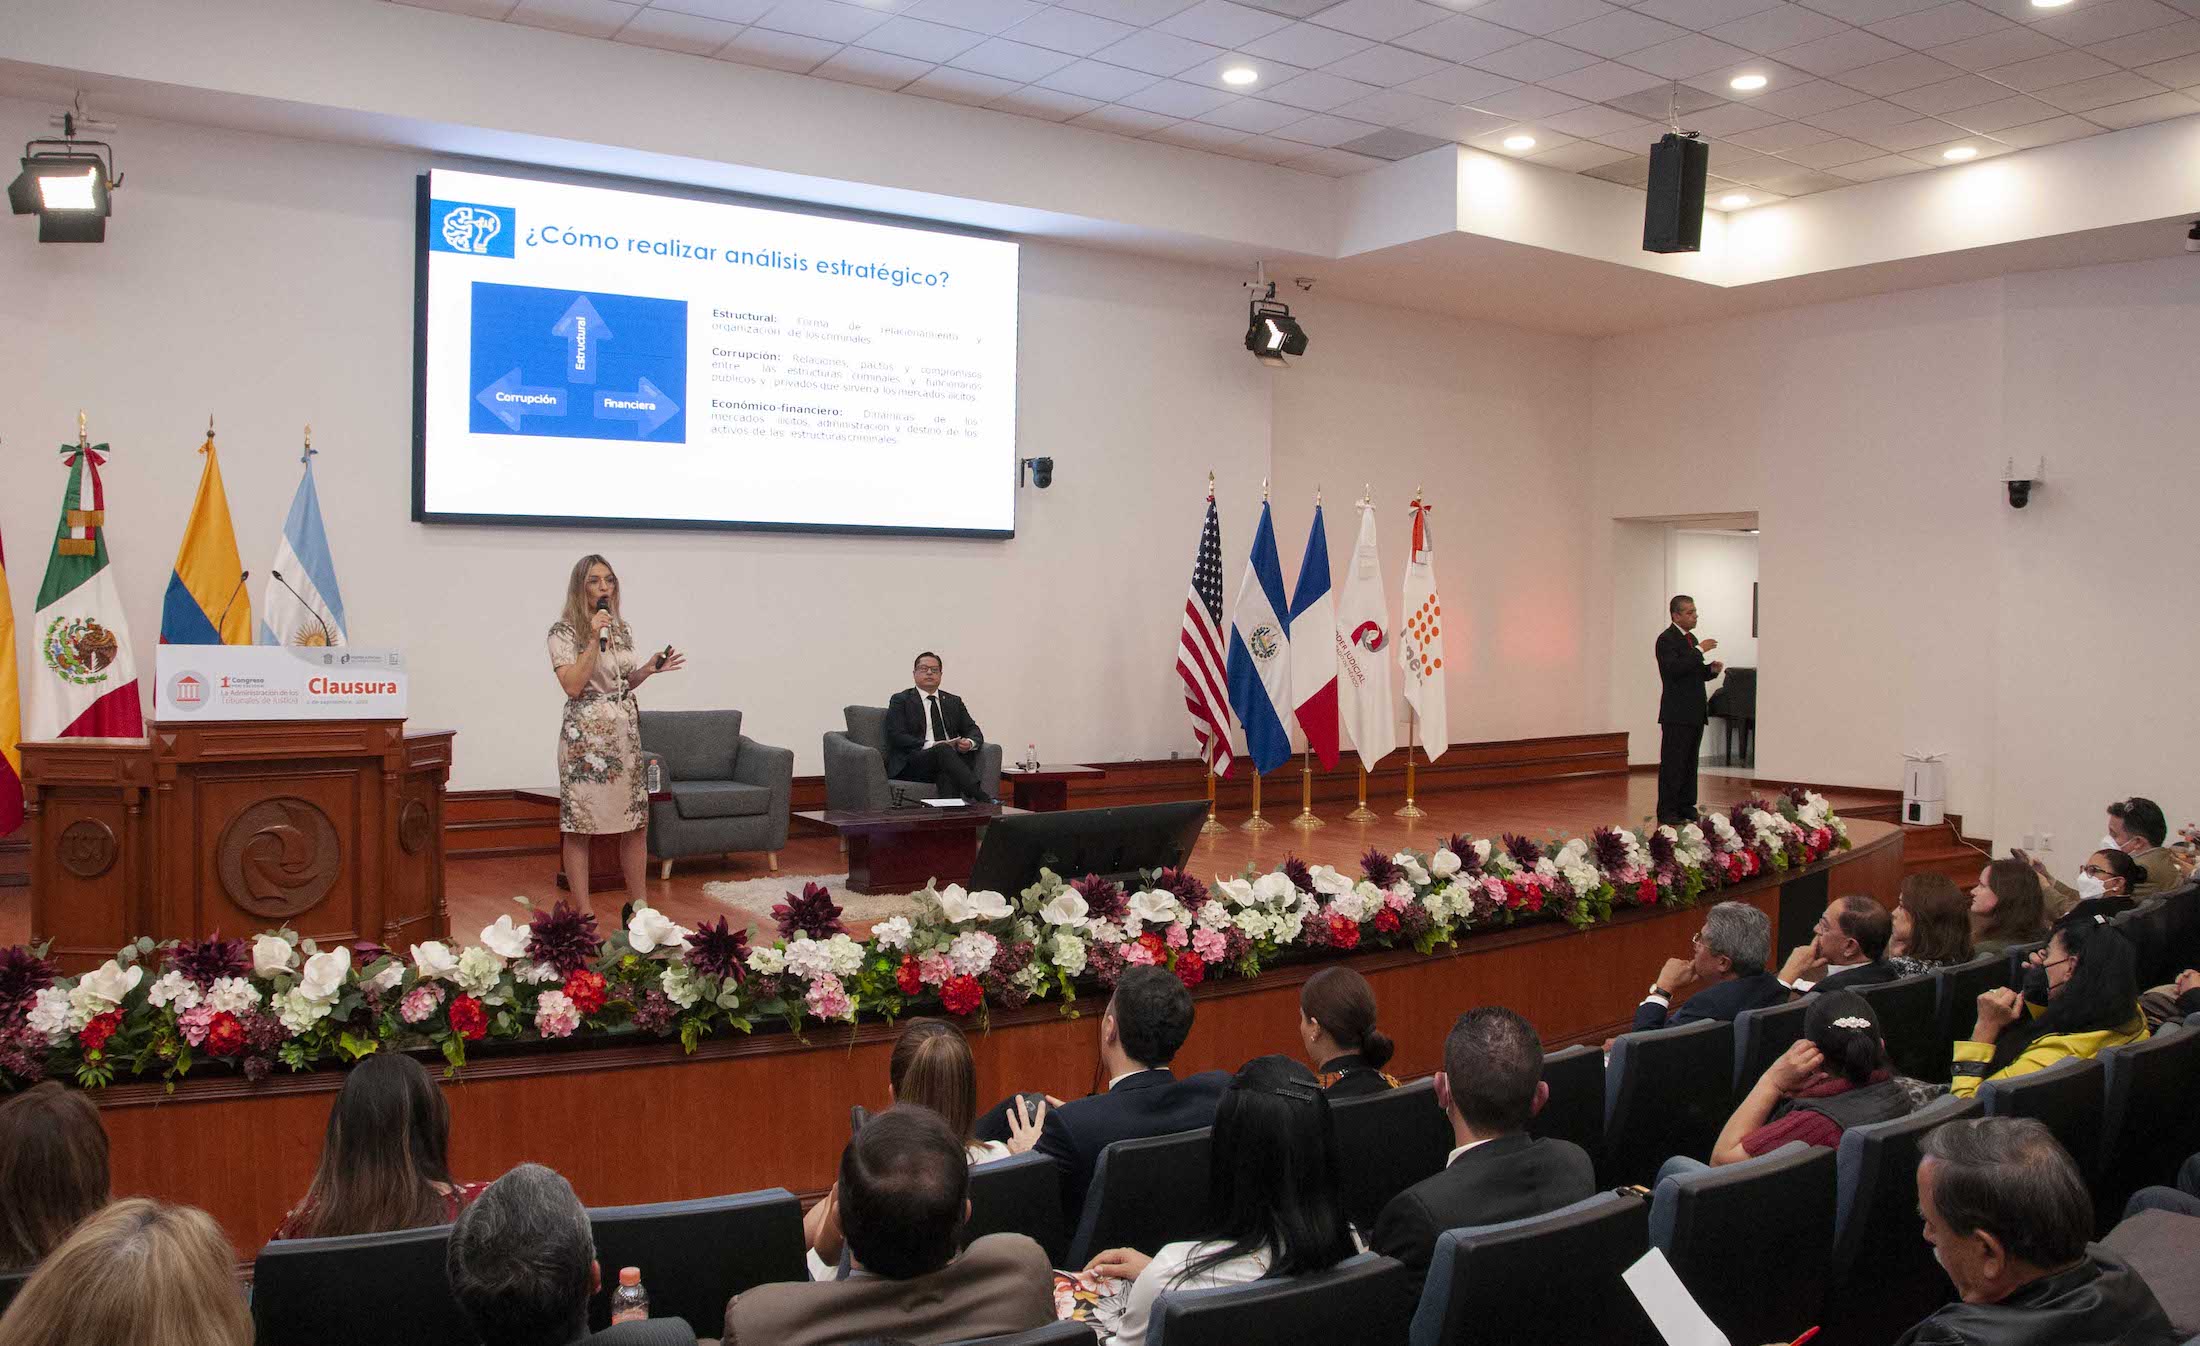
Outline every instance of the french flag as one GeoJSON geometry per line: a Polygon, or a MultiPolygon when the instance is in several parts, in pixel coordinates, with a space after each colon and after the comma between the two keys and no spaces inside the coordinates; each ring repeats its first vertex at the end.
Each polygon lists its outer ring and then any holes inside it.
{"type": "Polygon", "coordinates": [[[1288,611],[1269,505],[1264,499],[1248,568],[1237,596],[1226,663],[1226,681],[1231,705],[1244,729],[1248,753],[1261,775],[1290,760],[1293,709],[1288,611]]]}
{"type": "Polygon", "coordinates": [[[1326,533],[1321,505],[1318,500],[1290,607],[1292,685],[1297,697],[1296,716],[1306,744],[1327,770],[1335,769],[1340,749],[1338,679],[1335,609],[1332,596],[1326,533]]]}

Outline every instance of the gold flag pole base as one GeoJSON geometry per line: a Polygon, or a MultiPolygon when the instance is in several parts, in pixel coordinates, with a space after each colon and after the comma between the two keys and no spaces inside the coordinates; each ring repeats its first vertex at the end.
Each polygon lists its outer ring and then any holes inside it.
{"type": "Polygon", "coordinates": [[[1310,751],[1302,760],[1302,808],[1300,814],[1292,820],[1291,826],[1302,831],[1308,831],[1323,828],[1326,824],[1311,811],[1312,783],[1313,775],[1310,751]]]}
{"type": "Polygon", "coordinates": [[[1252,781],[1252,811],[1249,817],[1239,825],[1241,831],[1256,832],[1274,829],[1274,824],[1263,818],[1261,812],[1262,778],[1256,766],[1252,781]]]}
{"type": "Polygon", "coordinates": [[[1228,829],[1218,821],[1216,814],[1216,778],[1211,766],[1206,773],[1208,811],[1208,815],[1200,830],[1201,836],[1211,836],[1224,834],[1228,829]]]}
{"type": "Polygon", "coordinates": [[[1367,806],[1367,791],[1368,773],[1364,766],[1359,769],[1358,778],[1358,797],[1356,807],[1346,815],[1347,821],[1364,822],[1373,820],[1379,816],[1367,806]]]}
{"type": "Polygon", "coordinates": [[[1404,806],[1394,812],[1395,817],[1414,819],[1426,817],[1425,811],[1417,807],[1415,800],[1416,786],[1416,766],[1413,754],[1414,734],[1417,718],[1409,715],[1409,734],[1407,748],[1406,779],[1406,797],[1404,806]]]}

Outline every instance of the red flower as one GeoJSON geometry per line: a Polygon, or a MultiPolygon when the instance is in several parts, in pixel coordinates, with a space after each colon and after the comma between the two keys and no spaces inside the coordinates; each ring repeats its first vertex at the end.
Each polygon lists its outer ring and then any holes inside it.
{"type": "Polygon", "coordinates": [[[1150,955],[1153,963],[1166,966],[1168,962],[1170,950],[1163,937],[1148,931],[1139,936],[1138,943],[1144,947],[1150,955]]]}
{"type": "Polygon", "coordinates": [[[1656,882],[1653,878],[1645,877],[1637,887],[1637,900],[1640,905],[1652,905],[1658,900],[1658,891],[1656,882]]]}
{"type": "Polygon", "coordinates": [[[595,1014],[602,1009],[607,999],[607,981],[600,973],[582,967],[572,972],[564,982],[563,989],[566,996],[583,1016],[595,1014]]]}
{"type": "Polygon", "coordinates": [[[1377,911],[1372,921],[1374,928],[1380,933],[1387,935],[1396,933],[1400,927],[1399,917],[1395,911],[1386,906],[1377,911]]]}
{"type": "Polygon", "coordinates": [[[80,1042],[87,1052],[96,1053],[102,1050],[108,1041],[120,1028],[124,1013],[118,1008],[92,1018],[78,1034],[80,1042]]]}
{"type": "Polygon", "coordinates": [[[1203,981],[1206,973],[1206,962],[1199,954],[1187,948],[1178,952],[1174,968],[1174,972],[1183,985],[1189,988],[1195,987],[1203,981]]]}
{"type": "Polygon", "coordinates": [[[1343,950],[1350,950],[1358,945],[1360,937],[1360,930],[1358,924],[1342,914],[1332,912],[1330,916],[1328,934],[1329,942],[1333,947],[1343,950]]]}
{"type": "Polygon", "coordinates": [[[488,1020],[481,1001],[473,996],[461,995],[454,998],[448,1008],[447,1017],[450,1027],[463,1039],[469,1041],[479,1040],[487,1035],[488,1020]]]}
{"type": "Polygon", "coordinates": [[[917,995],[923,986],[917,963],[913,956],[905,955],[896,972],[896,982],[903,994],[909,996],[917,995]]]}
{"type": "Polygon", "coordinates": [[[1531,913],[1538,913],[1543,909],[1545,898],[1544,890],[1538,885],[1526,885],[1522,903],[1522,909],[1531,913]]]}
{"type": "Polygon", "coordinates": [[[248,1044],[247,1036],[242,1025],[233,1013],[221,1010],[209,1020],[204,1044],[210,1053],[217,1056],[232,1056],[243,1052],[248,1044]]]}
{"type": "Polygon", "coordinates": [[[941,987],[941,997],[944,1007],[951,1013],[959,1017],[975,1012],[983,1003],[984,991],[977,979],[968,975],[958,975],[948,979],[941,987]]]}
{"type": "Polygon", "coordinates": [[[1524,885],[1508,881],[1503,884],[1506,896],[1506,907],[1516,910],[1524,906],[1530,892],[1535,891],[1531,885],[1524,885]]]}

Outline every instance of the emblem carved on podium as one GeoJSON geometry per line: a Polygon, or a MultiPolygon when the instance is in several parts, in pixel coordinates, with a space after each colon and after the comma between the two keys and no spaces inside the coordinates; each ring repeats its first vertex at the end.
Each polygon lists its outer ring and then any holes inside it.
{"type": "Polygon", "coordinates": [[[428,808],[420,800],[406,800],[400,809],[398,827],[398,841],[405,854],[418,854],[427,847],[431,839],[431,826],[428,808]]]}
{"type": "Polygon", "coordinates": [[[334,822],[315,804],[295,796],[263,800],[239,813],[222,833],[217,849],[217,868],[225,892],[240,908],[266,918],[289,918],[310,910],[325,898],[336,883],[341,863],[341,848],[334,822]]]}
{"type": "Polygon", "coordinates": [[[81,818],[63,829],[56,846],[57,857],[63,869],[77,878],[90,879],[99,877],[112,868],[120,851],[114,831],[102,821],[81,818]]]}

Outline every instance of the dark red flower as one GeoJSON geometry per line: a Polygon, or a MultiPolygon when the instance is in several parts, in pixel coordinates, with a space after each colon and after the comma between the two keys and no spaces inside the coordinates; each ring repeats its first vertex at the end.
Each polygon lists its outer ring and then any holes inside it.
{"type": "Polygon", "coordinates": [[[748,937],[747,927],[732,929],[726,917],[721,916],[715,923],[702,923],[691,933],[684,958],[689,968],[695,972],[739,984],[747,975],[748,937]]]}
{"type": "Polygon", "coordinates": [[[583,1016],[594,1014],[601,1010],[608,998],[607,980],[600,974],[590,969],[582,968],[572,972],[565,980],[562,991],[583,1016]]]}
{"type": "Polygon", "coordinates": [[[1536,913],[1542,910],[1545,904],[1545,894],[1543,889],[1536,885],[1529,885],[1525,888],[1522,904],[1522,909],[1531,913],[1536,913]]]}
{"type": "Polygon", "coordinates": [[[1086,900],[1089,917],[1094,920],[1120,921],[1127,910],[1127,899],[1120,885],[1088,873],[1084,878],[1072,881],[1069,886],[1086,900]]]}
{"type": "Polygon", "coordinates": [[[1165,868],[1153,872],[1151,888],[1171,893],[1187,911],[1195,912],[1203,906],[1210,895],[1206,885],[1196,877],[1182,869],[1165,868]]]}
{"type": "Polygon", "coordinates": [[[805,936],[822,941],[845,931],[841,908],[833,902],[828,888],[822,884],[808,883],[801,894],[786,893],[787,902],[773,906],[771,913],[783,938],[792,940],[805,936]]]}
{"type": "Polygon", "coordinates": [[[983,1004],[984,998],[983,988],[975,977],[967,975],[957,975],[948,979],[941,987],[941,997],[943,1005],[950,1013],[960,1017],[974,1012],[983,1004]]]}
{"type": "Polygon", "coordinates": [[[1404,877],[1404,870],[1379,849],[1371,847],[1363,856],[1361,862],[1364,877],[1378,888],[1387,889],[1393,884],[1404,877]]]}
{"type": "MultiPolygon", "coordinates": [[[[224,939],[217,933],[204,941],[180,941],[167,950],[164,961],[167,967],[202,989],[209,987],[218,979],[245,975],[250,971],[251,963],[247,943],[241,939],[224,939]]],[[[367,961],[354,958],[355,966],[365,966],[367,961]]]]}
{"type": "Polygon", "coordinates": [[[1658,888],[1654,879],[1645,877],[1637,887],[1636,895],[1639,905],[1652,905],[1658,900],[1658,888]]]}
{"type": "Polygon", "coordinates": [[[57,975],[57,966],[22,946],[0,947],[0,1020],[29,1006],[38,991],[52,985],[57,975]]]}
{"type": "Polygon", "coordinates": [[[1301,893],[1312,895],[1315,889],[1310,871],[1306,863],[1294,855],[1289,855],[1280,868],[1285,875],[1301,893]]]}
{"type": "Polygon", "coordinates": [[[1178,952],[1174,968],[1175,974],[1183,985],[1188,988],[1196,987],[1204,980],[1206,973],[1206,962],[1198,953],[1188,948],[1178,952]]]}
{"type": "Polygon", "coordinates": [[[902,993],[907,996],[915,996],[920,992],[922,985],[916,961],[912,956],[905,954],[896,972],[896,982],[902,993]]]}
{"type": "Polygon", "coordinates": [[[120,1028],[124,1014],[119,1008],[99,1015],[90,1020],[78,1034],[80,1042],[87,1052],[95,1053],[101,1051],[109,1040],[120,1028]]]}
{"type": "Polygon", "coordinates": [[[1339,913],[1332,912],[1328,919],[1328,942],[1337,949],[1348,950],[1355,948],[1360,941],[1360,931],[1358,923],[1339,913]]]}
{"type": "Polygon", "coordinates": [[[453,999],[447,1010],[447,1019],[450,1026],[462,1039],[469,1041],[479,1040],[487,1035],[488,1019],[481,1001],[473,996],[460,995],[453,999]]]}
{"type": "Polygon", "coordinates": [[[210,1054],[218,1056],[232,1056],[243,1052],[248,1046],[247,1036],[242,1025],[232,1012],[222,1011],[216,1013],[208,1023],[204,1045],[210,1054]]]}
{"type": "Polygon", "coordinates": [[[1372,920],[1372,924],[1376,931],[1385,935],[1394,934],[1400,929],[1400,921],[1397,913],[1386,905],[1377,911],[1372,920]]]}
{"type": "Polygon", "coordinates": [[[529,956],[565,976],[585,966],[599,953],[602,942],[593,913],[585,913],[561,899],[550,912],[538,914],[530,925],[529,956]]]}

